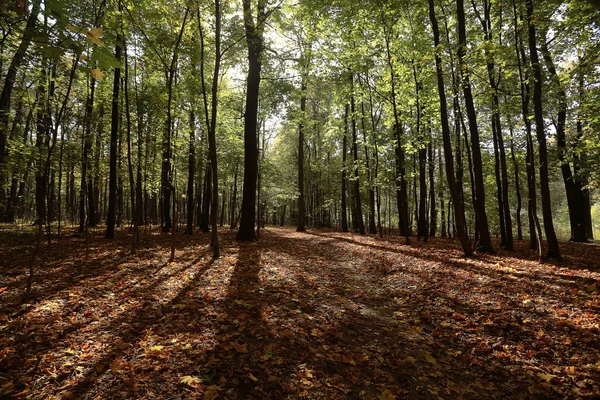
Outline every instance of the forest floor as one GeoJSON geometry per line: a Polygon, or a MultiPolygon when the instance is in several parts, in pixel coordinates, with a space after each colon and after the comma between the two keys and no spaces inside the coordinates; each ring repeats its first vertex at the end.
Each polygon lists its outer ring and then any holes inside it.
{"type": "Polygon", "coordinates": [[[525,242],[516,242],[517,251],[463,258],[455,240],[436,238],[424,243],[413,238],[409,247],[398,237],[380,237],[312,230],[300,234],[291,229],[267,227],[258,242],[239,243],[229,229],[220,231],[222,258],[212,261],[208,233],[176,237],[176,261],[168,263],[171,239],[157,231],[143,234],[141,246],[135,255],[130,254],[131,235],[123,229],[112,242],[104,239],[101,230],[91,233],[87,262],[83,237],[64,237],[59,251],[56,244],[42,246],[42,260],[36,262],[34,283],[28,300],[21,299],[35,242],[32,227],[18,232],[7,226],[0,226],[0,397],[36,399],[107,399],[130,398],[157,399],[362,399],[600,398],[600,245],[562,243],[565,260],[539,265],[525,242]]]}

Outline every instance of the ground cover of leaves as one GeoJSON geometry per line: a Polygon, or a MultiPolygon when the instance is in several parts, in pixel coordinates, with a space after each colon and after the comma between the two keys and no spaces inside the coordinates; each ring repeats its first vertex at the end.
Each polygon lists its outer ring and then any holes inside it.
{"type": "Polygon", "coordinates": [[[564,260],[539,266],[525,242],[517,242],[517,251],[463,258],[454,240],[437,238],[404,246],[404,239],[312,230],[300,234],[291,229],[270,227],[262,232],[260,242],[238,243],[229,229],[220,231],[222,258],[212,261],[208,235],[176,236],[176,261],[168,263],[171,237],[150,231],[142,234],[142,245],[135,255],[130,254],[131,234],[123,229],[114,241],[103,240],[101,230],[91,233],[89,257],[85,261],[85,239],[64,236],[60,247],[43,245],[30,298],[21,301],[34,242],[31,230],[16,233],[5,226],[0,229],[0,397],[41,399],[70,398],[97,399],[139,398],[148,399],[362,399],[598,398],[600,394],[600,245],[562,243],[564,260]]]}

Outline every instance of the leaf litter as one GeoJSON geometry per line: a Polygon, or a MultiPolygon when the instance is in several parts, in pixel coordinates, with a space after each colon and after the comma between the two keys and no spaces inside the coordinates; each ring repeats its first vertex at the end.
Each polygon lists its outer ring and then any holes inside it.
{"type": "Polygon", "coordinates": [[[233,231],[221,230],[222,258],[212,261],[208,235],[178,236],[175,262],[168,262],[170,238],[147,232],[135,256],[128,253],[132,236],[123,230],[113,242],[102,239],[99,231],[91,234],[89,260],[85,261],[84,239],[63,237],[59,254],[54,246],[45,249],[43,264],[36,271],[32,295],[24,302],[20,301],[32,248],[30,236],[0,230],[2,259],[12,261],[0,270],[0,397],[36,399],[147,398],[262,399],[273,398],[382,399],[425,398],[597,398],[600,394],[600,272],[600,245],[563,244],[564,261],[539,265],[523,241],[517,243],[517,251],[464,259],[453,240],[436,238],[406,246],[401,238],[365,236],[319,230],[299,234],[290,229],[269,227],[257,243],[235,242],[233,231]]]}

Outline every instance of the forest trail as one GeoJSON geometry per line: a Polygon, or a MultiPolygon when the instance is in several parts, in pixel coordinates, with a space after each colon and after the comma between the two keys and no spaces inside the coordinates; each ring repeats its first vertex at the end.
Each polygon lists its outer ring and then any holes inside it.
{"type": "Polygon", "coordinates": [[[73,237],[64,238],[59,255],[55,245],[44,249],[43,267],[37,268],[31,299],[22,305],[18,302],[26,283],[26,270],[34,242],[31,232],[20,234],[0,229],[0,386],[0,398],[136,398],[273,399],[288,398],[367,399],[594,398],[600,397],[600,268],[600,245],[563,244],[564,261],[539,266],[524,242],[516,243],[517,251],[464,259],[456,241],[438,238],[405,246],[401,237],[380,237],[312,230],[300,234],[291,229],[268,227],[256,243],[235,242],[233,231],[221,230],[222,258],[213,262],[208,247],[209,235],[178,236],[175,262],[168,263],[170,240],[155,232],[145,234],[137,255],[129,255],[131,236],[121,230],[114,241],[103,240],[100,231],[92,234],[89,260],[84,266],[85,240],[73,237]]]}

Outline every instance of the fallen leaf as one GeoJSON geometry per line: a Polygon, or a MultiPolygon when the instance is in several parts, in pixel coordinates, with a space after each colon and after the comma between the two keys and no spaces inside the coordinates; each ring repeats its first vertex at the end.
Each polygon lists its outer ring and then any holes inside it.
{"type": "Polygon", "coordinates": [[[396,400],[396,396],[386,389],[386,390],[383,391],[378,397],[379,400],[396,400]]]}

